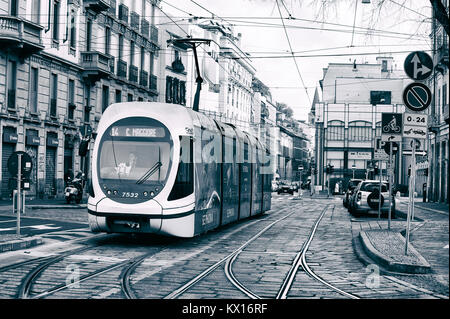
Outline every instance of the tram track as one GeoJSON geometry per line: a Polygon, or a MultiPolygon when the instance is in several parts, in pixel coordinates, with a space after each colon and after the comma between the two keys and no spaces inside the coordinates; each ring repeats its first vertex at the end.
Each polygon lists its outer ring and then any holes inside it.
{"type": "MultiPolygon", "coordinates": [[[[308,237],[303,244],[302,247],[296,256],[287,275],[284,280],[278,293],[275,299],[286,299],[294,281],[296,275],[300,267],[304,271],[311,277],[325,285],[329,288],[341,294],[353,299],[359,299],[358,296],[348,293],[338,288],[320,277],[311,270],[306,260],[306,253],[320,223],[320,222],[331,205],[327,205],[316,220],[312,228],[308,237]]],[[[262,298],[250,290],[237,279],[233,272],[233,265],[237,258],[243,251],[243,249],[237,251],[226,260],[224,271],[227,278],[237,289],[252,299],[260,299],[262,298]]]]}
{"type": "MultiPolygon", "coordinates": [[[[91,245],[70,250],[56,256],[51,256],[43,258],[15,264],[8,268],[18,268],[21,266],[34,263],[38,263],[22,280],[17,292],[16,298],[25,299],[38,299],[53,295],[63,290],[68,289],[87,281],[112,271],[123,268],[117,281],[117,285],[121,287],[122,295],[127,296],[132,293],[128,286],[121,286],[121,281],[128,281],[129,269],[131,269],[147,258],[167,248],[167,244],[150,248],[150,250],[144,253],[132,252],[135,256],[111,264],[107,264],[111,261],[89,261],[87,266],[79,265],[72,261],[69,264],[82,268],[86,268],[94,266],[94,269],[89,269],[88,272],[77,277],[73,281],[67,282],[67,276],[59,279],[64,281],[42,291],[33,293],[33,288],[38,282],[46,271],[52,272],[51,267],[60,264],[64,264],[67,258],[78,256],[82,253],[103,247],[104,243],[100,245],[91,245]]],[[[106,247],[114,251],[116,248],[106,247]]],[[[118,254],[109,252],[113,256],[118,254]]],[[[66,268],[63,265],[59,270],[66,268]]]]}
{"type": "MultiPolygon", "coordinates": [[[[188,290],[197,284],[223,264],[236,257],[248,246],[276,224],[284,220],[294,214],[297,210],[293,210],[292,212],[279,218],[272,222],[257,233],[232,252],[221,259],[211,266],[206,269],[198,275],[180,287],[164,297],[164,299],[174,299],[179,297],[188,290]]],[[[240,287],[238,289],[245,293],[249,297],[254,299],[258,299],[259,297],[244,286],[242,285],[236,280],[236,284],[240,287]]],[[[230,273],[229,275],[233,277],[230,273]]]]}

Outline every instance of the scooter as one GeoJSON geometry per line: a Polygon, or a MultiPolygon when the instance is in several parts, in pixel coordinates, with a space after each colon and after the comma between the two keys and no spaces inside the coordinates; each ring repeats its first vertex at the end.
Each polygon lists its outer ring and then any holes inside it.
{"type": "Polygon", "coordinates": [[[68,183],[67,187],[65,189],[65,197],[66,201],[68,204],[72,201],[74,201],[78,204],[81,202],[83,193],[85,174],[80,172],[73,180],[69,180],[68,183]]]}

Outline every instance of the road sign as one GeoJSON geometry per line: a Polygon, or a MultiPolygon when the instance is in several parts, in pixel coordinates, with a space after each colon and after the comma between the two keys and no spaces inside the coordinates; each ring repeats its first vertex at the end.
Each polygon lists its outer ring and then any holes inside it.
{"type": "Polygon", "coordinates": [[[420,51],[416,51],[409,54],[406,58],[404,62],[404,69],[407,75],[412,79],[421,81],[426,79],[432,74],[433,66],[433,61],[431,57],[427,53],[420,51]]]}
{"type": "Polygon", "coordinates": [[[404,113],[403,120],[404,125],[403,130],[403,137],[408,138],[422,139],[426,139],[427,135],[428,119],[428,114],[422,114],[404,113]]]}
{"type": "Polygon", "coordinates": [[[399,146],[398,144],[394,142],[386,142],[384,146],[383,147],[387,155],[388,153],[389,155],[390,149],[390,144],[392,143],[392,154],[394,155],[398,152],[399,148],[399,146]]]}
{"type": "Polygon", "coordinates": [[[389,158],[388,154],[387,154],[383,148],[383,147],[385,144],[386,143],[381,140],[381,137],[376,137],[375,139],[374,158],[376,160],[378,160],[387,161],[389,158]]]}
{"type": "Polygon", "coordinates": [[[398,113],[382,113],[382,141],[392,142],[395,141],[402,141],[402,131],[403,123],[402,114],[398,113]]]}
{"type": "Polygon", "coordinates": [[[18,175],[18,155],[20,154],[22,155],[21,164],[21,173],[22,177],[27,178],[30,176],[32,169],[33,164],[30,155],[22,151],[15,151],[9,158],[7,164],[8,170],[11,175],[14,176],[18,175]]]}
{"type": "Polygon", "coordinates": [[[411,110],[417,112],[423,111],[423,110],[427,109],[430,104],[431,104],[432,96],[430,89],[424,84],[419,82],[413,82],[406,87],[403,92],[403,101],[406,107],[411,110]]]}

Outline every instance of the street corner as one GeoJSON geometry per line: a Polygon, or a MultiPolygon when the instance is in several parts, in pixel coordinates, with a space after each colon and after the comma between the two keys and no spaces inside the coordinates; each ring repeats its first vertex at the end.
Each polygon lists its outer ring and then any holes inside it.
{"type": "Polygon", "coordinates": [[[16,235],[8,234],[0,235],[0,253],[30,248],[43,244],[43,239],[39,237],[33,236],[34,237],[16,235]]]}
{"type": "Polygon", "coordinates": [[[363,249],[367,256],[384,268],[389,271],[402,273],[419,274],[424,274],[432,272],[431,267],[427,260],[409,243],[406,251],[406,240],[401,234],[395,231],[383,230],[364,230],[359,233],[359,238],[363,249]]]}

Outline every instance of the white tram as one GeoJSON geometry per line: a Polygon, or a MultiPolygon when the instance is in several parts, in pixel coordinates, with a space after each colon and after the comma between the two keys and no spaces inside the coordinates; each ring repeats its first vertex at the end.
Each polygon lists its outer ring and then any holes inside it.
{"type": "Polygon", "coordinates": [[[271,181],[269,151],[258,139],[230,125],[219,122],[183,106],[171,104],[148,102],[128,102],[109,105],[99,122],[92,160],[92,181],[89,187],[88,211],[90,228],[94,232],[113,232],[157,233],[181,237],[192,237],[223,225],[270,210],[271,204],[271,181]]]}

